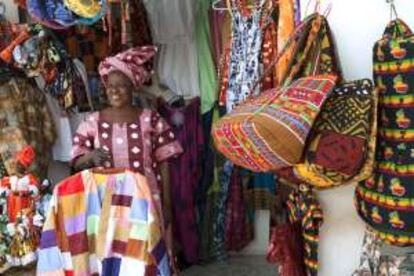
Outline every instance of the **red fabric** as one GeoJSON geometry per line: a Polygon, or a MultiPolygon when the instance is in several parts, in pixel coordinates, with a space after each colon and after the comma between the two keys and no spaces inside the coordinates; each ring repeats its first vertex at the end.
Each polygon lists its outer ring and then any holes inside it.
{"type": "Polygon", "coordinates": [[[229,251],[240,251],[250,243],[253,239],[253,227],[252,222],[248,219],[245,200],[243,195],[242,182],[242,177],[238,168],[234,168],[232,173],[230,181],[230,188],[229,195],[227,201],[226,220],[225,231],[225,239],[226,249],[229,251]]]}
{"type": "Polygon", "coordinates": [[[364,157],[360,152],[364,152],[365,140],[359,137],[349,136],[340,134],[333,132],[325,132],[321,138],[316,152],[315,163],[326,168],[335,170],[348,175],[352,175],[358,172],[364,157]]]}
{"type": "Polygon", "coordinates": [[[151,64],[149,62],[155,54],[158,49],[154,46],[143,46],[129,49],[114,56],[107,58],[100,63],[99,68],[99,73],[105,86],[107,82],[108,76],[111,72],[119,71],[126,75],[130,79],[132,83],[135,87],[139,87],[150,79],[152,73],[150,69],[151,64]]]}
{"type": "Polygon", "coordinates": [[[14,223],[16,220],[18,214],[22,209],[26,209],[30,206],[32,202],[32,198],[28,197],[23,197],[17,194],[12,194],[8,195],[7,202],[9,222],[10,223],[14,223]]]}
{"type": "Polygon", "coordinates": [[[27,4],[25,0],[14,0],[13,2],[19,6],[21,8],[25,10],[27,9],[27,4]]]}
{"type": "Polygon", "coordinates": [[[305,182],[298,178],[297,178],[295,174],[294,173],[293,167],[289,167],[281,169],[280,169],[275,172],[276,175],[277,173],[277,176],[284,179],[289,182],[293,184],[299,185],[304,183],[305,182]]]}
{"type": "Polygon", "coordinates": [[[59,196],[75,194],[79,193],[84,191],[84,187],[83,183],[82,176],[81,174],[77,174],[73,176],[72,176],[67,179],[68,182],[71,182],[71,185],[62,185],[58,186],[57,191],[57,192],[59,196]]]}
{"type": "Polygon", "coordinates": [[[26,168],[27,168],[31,165],[34,160],[35,156],[35,153],[32,147],[30,146],[26,146],[19,152],[17,154],[16,158],[18,162],[26,168]]]}
{"type": "Polygon", "coordinates": [[[280,265],[279,270],[279,276],[306,276],[303,253],[303,243],[300,223],[292,224],[288,223],[276,227],[272,229],[270,243],[268,249],[267,258],[268,262],[280,265]]]}

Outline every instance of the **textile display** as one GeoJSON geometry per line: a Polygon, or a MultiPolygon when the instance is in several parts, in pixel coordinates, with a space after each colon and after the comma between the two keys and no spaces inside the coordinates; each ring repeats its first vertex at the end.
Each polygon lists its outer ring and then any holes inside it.
{"type": "MultiPolygon", "coordinates": [[[[273,71],[265,77],[262,81],[261,86],[261,90],[265,91],[274,87],[278,87],[275,81],[276,68],[271,68],[272,62],[276,57],[278,52],[277,37],[278,24],[282,24],[280,19],[278,23],[278,14],[282,8],[281,2],[274,0],[270,1],[266,1],[264,8],[264,14],[268,15],[266,22],[262,28],[262,41],[261,60],[263,67],[263,72],[273,69],[273,71]]],[[[292,29],[294,28],[294,24],[292,21],[292,29]]]]}
{"type": "Polygon", "coordinates": [[[230,182],[228,197],[227,197],[225,222],[226,234],[225,242],[227,251],[240,251],[248,245],[254,238],[254,212],[247,203],[246,192],[245,186],[251,176],[244,170],[236,166],[232,171],[230,182]]]}
{"type": "Polygon", "coordinates": [[[216,155],[216,165],[214,171],[214,183],[209,187],[205,211],[206,210],[201,226],[201,232],[203,237],[200,242],[201,251],[200,254],[200,260],[205,262],[212,261],[223,261],[228,257],[226,249],[225,238],[226,228],[225,230],[226,216],[226,202],[228,198],[230,187],[231,176],[234,165],[228,160],[223,163],[216,155]]]}
{"type": "Polygon", "coordinates": [[[178,243],[183,250],[183,255],[186,263],[191,264],[197,263],[199,258],[199,240],[196,216],[196,207],[195,199],[199,181],[201,177],[203,151],[204,141],[203,132],[201,124],[200,102],[200,98],[195,98],[185,106],[179,107],[172,107],[167,104],[161,104],[158,110],[163,117],[171,127],[177,139],[183,148],[183,154],[176,158],[169,161],[172,205],[173,217],[174,241],[178,243]]]}
{"type": "MultiPolygon", "coordinates": [[[[324,74],[332,74],[337,76],[337,83],[341,83],[343,78],[334,40],[326,17],[318,13],[314,13],[303,20],[300,24],[296,26],[295,31],[284,48],[279,54],[279,58],[276,62],[278,84],[282,86],[286,86],[296,79],[301,77],[324,74]]],[[[297,177],[292,167],[288,167],[276,171],[280,181],[295,185],[303,184],[303,180],[297,177]]]]}
{"type": "Polygon", "coordinates": [[[34,22],[38,22],[47,27],[52,29],[61,30],[66,29],[77,24],[92,25],[101,19],[107,11],[107,1],[91,1],[65,0],[51,1],[27,0],[27,11],[34,22]]]}
{"type": "Polygon", "coordinates": [[[197,7],[195,32],[196,36],[198,60],[200,92],[201,102],[201,111],[203,115],[212,109],[217,101],[217,91],[218,89],[216,71],[213,56],[213,46],[211,42],[212,35],[210,31],[209,12],[211,5],[210,1],[198,0],[197,7]]]}
{"type": "Polygon", "coordinates": [[[197,1],[191,0],[160,0],[156,1],[148,0],[143,0],[147,10],[150,23],[150,28],[153,36],[154,44],[159,45],[159,50],[155,67],[161,84],[167,87],[173,92],[186,98],[192,98],[201,95],[200,89],[198,64],[196,34],[195,33],[197,1]]]}
{"type": "Polygon", "coordinates": [[[271,263],[279,265],[279,275],[284,276],[306,276],[303,254],[303,244],[302,229],[300,221],[295,223],[286,223],[275,227],[271,229],[271,235],[267,255],[267,261],[271,263]]]}
{"type": "Polygon", "coordinates": [[[60,105],[67,110],[76,107],[82,108],[86,102],[91,105],[90,98],[87,94],[87,83],[84,77],[84,73],[83,66],[75,63],[52,31],[39,24],[33,24],[25,27],[7,48],[0,53],[0,56],[3,61],[24,72],[26,77],[35,79],[40,89],[58,99],[60,105]]]}
{"type": "Polygon", "coordinates": [[[170,275],[169,263],[163,236],[163,227],[161,217],[153,198],[151,190],[145,177],[130,171],[115,171],[97,172],[86,170],[62,181],[55,187],[41,238],[37,275],[79,275],[83,274],[106,275],[170,275]]]}
{"type": "Polygon", "coordinates": [[[259,97],[245,102],[229,114],[220,119],[213,127],[212,133],[217,149],[236,164],[257,172],[271,171],[290,166],[298,162],[302,154],[306,139],[321,108],[328,95],[334,87],[336,78],[332,76],[318,76],[299,79],[288,87],[279,90],[275,89],[265,92],[259,97]]]}
{"type": "Polygon", "coordinates": [[[108,10],[106,17],[106,25],[102,26],[102,30],[106,32],[108,42],[109,54],[114,55],[129,48],[140,46],[151,45],[153,44],[148,17],[143,0],[131,0],[129,1],[109,1],[108,10]]]}
{"type": "Polygon", "coordinates": [[[238,104],[244,101],[252,93],[257,96],[259,91],[252,91],[252,85],[259,81],[259,71],[260,61],[259,61],[263,38],[261,26],[263,0],[257,0],[254,8],[247,16],[245,7],[242,5],[240,0],[232,0],[232,35],[230,57],[229,59],[228,86],[225,91],[226,105],[227,112],[229,112],[238,104]]]}
{"type": "Polygon", "coordinates": [[[376,132],[377,94],[370,80],[366,79],[343,84],[334,89],[323,107],[321,112],[312,130],[313,134],[308,143],[308,147],[304,154],[304,161],[294,166],[295,175],[305,182],[319,188],[329,188],[347,183],[357,183],[370,177],[372,172],[374,151],[369,145],[376,142],[376,132]]]}
{"type": "Polygon", "coordinates": [[[365,231],[360,262],[359,266],[351,276],[388,276],[411,275],[414,273],[414,256],[412,253],[402,254],[397,254],[384,252],[385,251],[383,241],[379,238],[378,233],[375,233],[372,229],[368,228],[365,231]]]}
{"type": "Polygon", "coordinates": [[[379,122],[378,139],[376,153],[376,164],[373,175],[367,180],[359,184],[355,193],[356,204],[359,214],[366,223],[378,233],[379,237],[387,243],[399,246],[408,246],[414,244],[414,230],[412,204],[414,190],[412,188],[414,156],[411,149],[414,145],[412,139],[414,114],[410,92],[414,86],[414,79],[410,71],[411,61],[414,56],[414,47],[412,31],[399,19],[389,23],[382,38],[374,45],[374,77],[377,88],[380,94],[379,105],[379,122]]]}
{"type": "Polygon", "coordinates": [[[56,138],[55,127],[46,102],[45,96],[37,89],[28,82],[27,79],[14,78],[0,86],[0,154],[2,157],[9,175],[16,174],[15,163],[12,157],[25,146],[29,145],[33,147],[37,157],[33,164],[28,170],[40,179],[46,179],[48,166],[50,159],[49,149],[51,148],[56,138]]]}
{"type": "Polygon", "coordinates": [[[276,203],[277,199],[276,197],[277,185],[277,177],[272,173],[254,173],[251,177],[247,184],[246,195],[249,206],[250,205],[256,210],[269,210],[273,213],[275,210],[276,203]]]}
{"type": "Polygon", "coordinates": [[[303,257],[306,270],[306,274],[312,276],[317,275],[319,265],[318,260],[318,254],[319,232],[323,222],[323,213],[322,208],[314,192],[310,189],[302,185],[298,190],[294,191],[289,195],[287,203],[289,215],[289,221],[292,223],[301,223],[301,231],[303,239],[303,257]]]}
{"type": "Polygon", "coordinates": [[[88,73],[96,72],[99,64],[101,60],[102,60],[110,54],[109,44],[107,35],[104,31],[99,28],[81,28],[77,27],[72,29],[68,31],[65,40],[65,45],[70,56],[76,58],[80,59],[84,64],[88,73]]]}
{"type": "Polygon", "coordinates": [[[277,62],[276,68],[278,68],[277,79],[278,85],[282,87],[288,85],[299,78],[307,76],[328,74],[332,74],[338,76],[338,83],[342,82],[342,72],[336,50],[335,42],[332,35],[328,21],[325,17],[316,13],[305,18],[295,29],[294,39],[290,41],[285,45],[286,49],[281,53],[281,57],[277,62]]]}

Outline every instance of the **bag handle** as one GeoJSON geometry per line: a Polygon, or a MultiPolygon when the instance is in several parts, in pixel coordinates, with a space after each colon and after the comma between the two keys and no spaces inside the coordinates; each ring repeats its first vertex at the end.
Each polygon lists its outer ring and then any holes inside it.
{"type": "Polygon", "coordinates": [[[313,16],[310,16],[299,24],[296,28],[294,32],[289,38],[284,45],[282,49],[275,58],[264,73],[262,75],[256,82],[253,86],[251,90],[251,95],[254,95],[254,91],[257,87],[264,79],[264,78],[268,76],[273,69],[273,67],[277,64],[287,51],[293,42],[300,37],[308,22],[309,21],[313,19],[313,16]]]}

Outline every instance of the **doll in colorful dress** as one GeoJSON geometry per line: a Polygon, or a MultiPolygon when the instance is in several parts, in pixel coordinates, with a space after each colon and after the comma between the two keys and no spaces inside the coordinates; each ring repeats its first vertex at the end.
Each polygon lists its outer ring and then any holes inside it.
{"type": "Polygon", "coordinates": [[[16,158],[17,164],[17,175],[3,178],[0,183],[0,197],[2,201],[1,232],[8,244],[7,248],[3,248],[0,244],[0,250],[4,250],[7,263],[12,266],[24,266],[29,264],[36,260],[36,251],[39,243],[41,230],[43,223],[43,217],[37,210],[37,203],[40,198],[40,193],[45,187],[46,182],[40,184],[37,178],[31,174],[27,172],[35,157],[33,147],[27,146],[17,154],[16,158]]]}

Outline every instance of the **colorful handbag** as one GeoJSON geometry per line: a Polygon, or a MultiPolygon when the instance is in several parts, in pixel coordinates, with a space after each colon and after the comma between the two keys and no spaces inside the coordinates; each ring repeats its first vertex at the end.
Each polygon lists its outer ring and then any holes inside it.
{"type": "Polygon", "coordinates": [[[358,182],[367,179],[372,173],[374,149],[370,151],[369,144],[376,140],[376,134],[373,130],[376,124],[376,110],[377,98],[376,91],[371,81],[366,79],[346,83],[336,88],[327,100],[312,130],[313,134],[308,143],[309,145],[304,154],[304,161],[294,166],[294,171],[295,175],[308,184],[321,188],[329,188],[351,182],[358,182]],[[367,170],[362,170],[364,166],[367,170]]]}
{"type": "Polygon", "coordinates": [[[360,216],[379,236],[382,240],[393,245],[402,246],[409,246],[414,245],[414,190],[413,186],[414,178],[414,103],[413,99],[414,85],[414,78],[412,74],[414,54],[414,35],[401,19],[391,21],[384,33],[383,38],[376,43],[374,49],[374,78],[380,94],[379,105],[379,126],[376,154],[376,164],[374,168],[374,174],[367,180],[360,183],[356,189],[355,196],[356,207],[360,216]]]}
{"type": "Polygon", "coordinates": [[[213,127],[212,134],[217,149],[233,162],[238,165],[256,172],[263,172],[275,170],[293,165],[300,160],[307,137],[318,114],[329,93],[334,89],[336,77],[328,75],[324,76],[308,77],[297,80],[292,85],[280,90],[270,90],[257,98],[245,102],[220,120],[213,127]]]}

